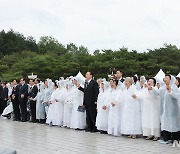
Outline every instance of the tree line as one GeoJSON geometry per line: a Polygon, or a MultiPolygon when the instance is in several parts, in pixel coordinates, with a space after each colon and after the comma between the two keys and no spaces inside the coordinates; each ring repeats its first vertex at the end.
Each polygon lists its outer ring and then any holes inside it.
{"type": "Polygon", "coordinates": [[[31,36],[26,37],[21,33],[10,30],[6,33],[3,29],[0,33],[0,80],[9,81],[15,78],[27,77],[32,72],[38,75],[39,78],[43,80],[48,77],[53,79],[53,80],[57,79],[61,76],[66,77],[73,75],[75,75],[80,71],[84,74],[88,70],[92,71],[96,78],[103,77],[107,78],[107,75],[113,71],[114,73],[118,68],[125,72],[125,76],[132,76],[136,74],[141,75],[145,75],[146,77],[155,76],[161,67],[165,72],[170,74],[177,75],[180,71],[180,50],[175,46],[177,45],[165,44],[160,48],[156,49],[148,49],[148,52],[142,52],[134,50],[129,52],[128,48],[123,47],[116,50],[95,50],[91,55],[87,47],[81,46],[77,46],[72,43],[65,45],[61,44],[54,38],[50,36],[42,36],[38,42],[31,36]]]}

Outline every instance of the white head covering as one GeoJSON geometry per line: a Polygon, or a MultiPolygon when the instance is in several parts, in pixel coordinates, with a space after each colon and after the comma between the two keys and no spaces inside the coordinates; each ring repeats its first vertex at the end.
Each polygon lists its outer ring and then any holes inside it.
{"type": "Polygon", "coordinates": [[[53,84],[52,79],[48,79],[50,78],[46,79],[46,80],[48,83],[48,89],[53,89],[54,83],[53,84]]]}
{"type": "Polygon", "coordinates": [[[100,84],[104,84],[104,91],[107,91],[110,87],[110,86],[109,82],[105,81],[104,81],[100,84]]]}
{"type": "Polygon", "coordinates": [[[176,78],[172,75],[171,74],[171,79],[170,84],[171,86],[175,86],[176,80],[176,78]]]}
{"type": "Polygon", "coordinates": [[[85,81],[81,78],[79,77],[74,77],[73,79],[77,81],[80,85],[83,85],[85,81]]]}
{"type": "Polygon", "coordinates": [[[71,89],[73,87],[73,83],[72,80],[67,79],[65,82],[67,86],[68,84],[68,89],[71,89]]]}
{"type": "Polygon", "coordinates": [[[41,80],[38,86],[38,88],[40,92],[44,91],[45,87],[44,81],[43,83],[41,80]]]}
{"type": "Polygon", "coordinates": [[[65,81],[66,80],[62,79],[58,81],[57,80],[57,84],[59,88],[59,89],[64,88],[65,88],[65,81]]]}

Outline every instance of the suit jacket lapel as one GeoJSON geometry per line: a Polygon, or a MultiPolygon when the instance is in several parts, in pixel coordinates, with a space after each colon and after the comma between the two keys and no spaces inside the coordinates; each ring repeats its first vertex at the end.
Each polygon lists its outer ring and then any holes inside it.
{"type": "Polygon", "coordinates": [[[85,91],[87,90],[92,81],[92,79],[87,86],[86,90],[85,91]]]}

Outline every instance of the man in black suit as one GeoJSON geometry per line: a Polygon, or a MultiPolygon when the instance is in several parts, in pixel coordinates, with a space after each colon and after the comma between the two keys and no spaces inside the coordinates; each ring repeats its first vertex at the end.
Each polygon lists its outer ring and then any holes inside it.
{"type": "Polygon", "coordinates": [[[15,78],[12,82],[13,84],[13,88],[11,96],[11,100],[13,105],[14,116],[13,121],[20,121],[20,110],[18,97],[19,95],[19,87],[18,82],[15,78]]]}
{"type": "Polygon", "coordinates": [[[123,83],[125,80],[123,77],[123,72],[121,70],[117,70],[116,74],[116,78],[118,81],[118,83],[121,82],[123,83]]]}
{"type": "Polygon", "coordinates": [[[93,77],[91,72],[87,72],[86,75],[86,80],[84,88],[82,88],[79,84],[78,86],[80,91],[84,92],[84,97],[83,106],[85,107],[86,111],[86,118],[87,126],[86,131],[96,132],[98,131],[95,125],[96,124],[97,108],[97,100],[99,92],[99,88],[97,82],[91,78],[93,77]]]}
{"type": "Polygon", "coordinates": [[[1,105],[0,109],[1,107],[0,114],[2,114],[3,110],[7,107],[8,95],[8,88],[6,86],[6,82],[2,82],[1,85],[2,87],[0,95],[1,98],[0,107],[1,105]]]}
{"type": "Polygon", "coordinates": [[[38,89],[36,85],[35,84],[33,79],[30,79],[29,82],[30,87],[29,88],[29,95],[28,93],[29,97],[30,104],[31,116],[31,122],[35,123],[36,121],[36,101],[33,99],[37,96],[38,90],[38,89]]]}
{"type": "Polygon", "coordinates": [[[27,107],[28,93],[28,84],[27,86],[26,82],[24,78],[21,78],[20,82],[19,91],[19,97],[18,95],[20,107],[21,110],[22,122],[26,122],[27,120],[27,107]]]}

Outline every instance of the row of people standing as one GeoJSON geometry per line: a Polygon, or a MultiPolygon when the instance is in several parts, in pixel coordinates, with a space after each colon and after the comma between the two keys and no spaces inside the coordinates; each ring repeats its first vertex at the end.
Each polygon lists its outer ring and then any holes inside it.
{"type": "Polygon", "coordinates": [[[165,75],[164,82],[159,88],[154,78],[150,78],[147,83],[143,76],[138,84],[134,82],[133,78],[128,77],[124,80],[122,77],[122,72],[117,71],[116,78],[109,81],[104,80],[99,83],[99,88],[97,82],[92,79],[92,72],[86,72],[86,80],[85,84],[78,78],[71,77],[66,80],[62,79],[53,83],[51,79],[47,79],[43,83],[38,79],[29,81],[29,86],[26,84],[24,79],[20,79],[20,84],[18,85],[16,80],[13,81],[13,87],[11,97],[15,115],[15,120],[20,120],[20,110],[21,112],[21,121],[27,121],[27,104],[30,104],[31,117],[31,121],[45,123],[45,122],[51,126],[54,125],[77,129],[86,129],[86,131],[96,132],[100,130],[102,134],[108,134],[116,136],[126,135],[130,138],[135,138],[139,135],[146,136],[147,140],[152,139],[156,142],[162,134],[163,140],[160,142],[166,144],[172,139],[174,144],[179,146],[180,116],[180,97],[179,84],[179,80],[177,80],[171,75],[165,75]],[[78,110],[80,106],[82,110],[78,110]]]}
{"type": "Polygon", "coordinates": [[[109,83],[104,80],[101,84],[101,91],[98,98],[98,111],[96,123],[97,128],[103,133],[110,134],[116,136],[126,135],[130,138],[136,138],[138,134],[145,136],[147,140],[152,139],[157,142],[162,133],[162,140],[159,139],[160,143],[167,144],[173,142],[173,147],[177,146],[180,147],[179,138],[180,140],[180,90],[178,89],[180,86],[179,78],[175,79],[172,75],[166,75],[164,79],[164,83],[161,87],[157,86],[155,78],[150,78],[147,83],[143,78],[138,84],[140,85],[140,90],[136,85],[133,80],[133,78],[127,77],[123,85],[121,81],[121,83],[116,80],[110,80],[110,88],[109,88],[109,83]],[[121,84],[118,86],[119,82],[121,84]]]}

